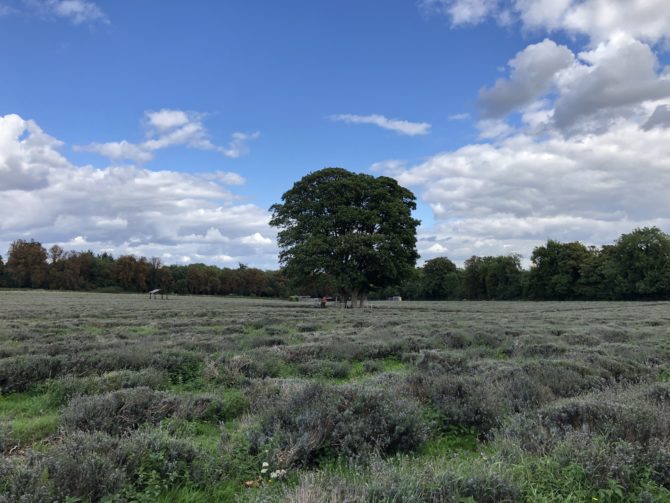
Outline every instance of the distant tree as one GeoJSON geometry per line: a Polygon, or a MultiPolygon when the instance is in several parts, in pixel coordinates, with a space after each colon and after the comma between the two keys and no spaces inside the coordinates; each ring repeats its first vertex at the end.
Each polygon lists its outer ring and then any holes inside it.
{"type": "Polygon", "coordinates": [[[265,271],[266,281],[266,286],[263,295],[268,297],[283,298],[288,297],[289,293],[288,286],[288,279],[282,271],[273,271],[269,270],[265,271]]]}
{"type": "Polygon", "coordinates": [[[205,264],[193,264],[188,266],[186,274],[186,282],[189,294],[208,294],[207,267],[205,264]]]}
{"type": "Polygon", "coordinates": [[[150,268],[148,282],[151,288],[151,289],[158,288],[160,283],[159,276],[159,272],[162,267],[161,259],[157,257],[153,257],[149,260],[150,268]]]}
{"type": "Polygon", "coordinates": [[[519,298],[521,296],[523,289],[522,283],[523,273],[521,265],[521,256],[513,254],[505,256],[485,257],[485,276],[484,281],[486,289],[486,298],[494,300],[510,300],[519,298]]]}
{"type": "Polygon", "coordinates": [[[637,228],[631,233],[622,235],[612,247],[611,254],[617,269],[623,297],[629,299],[640,298],[657,299],[670,297],[670,236],[656,227],[637,228]]]}
{"type": "Polygon", "coordinates": [[[134,280],[135,290],[141,292],[146,292],[154,288],[153,284],[149,289],[149,285],[151,273],[151,264],[145,257],[141,257],[135,262],[134,275],[134,280]]]}
{"type": "Polygon", "coordinates": [[[2,287],[6,285],[5,276],[5,266],[3,260],[2,255],[0,255],[0,287],[2,287]]]}
{"type": "Polygon", "coordinates": [[[461,276],[457,267],[452,261],[445,257],[437,257],[426,262],[423,267],[424,295],[426,298],[436,300],[448,300],[458,299],[461,295],[461,289],[460,284],[461,276]]]}
{"type": "Polygon", "coordinates": [[[425,298],[425,274],[423,268],[415,268],[409,276],[401,283],[400,288],[393,286],[387,288],[382,298],[387,298],[399,294],[404,299],[418,300],[425,298]]]}
{"type": "Polygon", "coordinates": [[[239,293],[241,286],[241,279],[238,273],[239,270],[234,270],[229,268],[225,268],[219,272],[220,285],[220,289],[222,294],[227,295],[232,294],[239,293]]]}
{"type": "Polygon", "coordinates": [[[264,292],[267,285],[267,280],[266,275],[261,269],[245,267],[243,270],[241,267],[238,271],[241,281],[243,291],[245,295],[259,296],[264,292]]]}
{"type": "Polygon", "coordinates": [[[47,253],[44,247],[38,242],[34,241],[16,240],[10,246],[6,268],[8,274],[12,285],[21,288],[43,288],[46,284],[48,268],[47,263],[47,253]]]}
{"type": "Polygon", "coordinates": [[[282,195],[282,203],[270,207],[273,214],[270,224],[279,228],[278,239],[280,250],[280,260],[287,274],[301,283],[325,273],[335,278],[339,293],[344,297],[350,296],[362,306],[371,289],[397,284],[410,275],[418,257],[416,250],[416,229],[419,222],[410,215],[416,207],[414,194],[401,186],[392,178],[353,173],[340,168],[326,168],[303,177],[282,195]]]}
{"type": "Polygon", "coordinates": [[[114,264],[114,278],[118,286],[125,290],[133,290],[135,286],[135,267],[137,263],[137,259],[133,256],[129,255],[118,257],[114,264]]]}
{"type": "Polygon", "coordinates": [[[168,293],[172,291],[173,285],[174,280],[172,274],[171,269],[167,267],[161,267],[157,270],[156,277],[156,284],[163,292],[168,293]]]}
{"type": "Polygon", "coordinates": [[[485,284],[486,273],[485,260],[481,257],[473,256],[465,261],[462,282],[462,290],[465,298],[472,300],[479,300],[486,299],[486,282],[485,284]]]}
{"type": "Polygon", "coordinates": [[[530,294],[535,299],[558,300],[570,300],[579,299],[581,294],[580,287],[581,272],[584,266],[595,252],[579,242],[561,243],[550,239],[545,246],[536,247],[532,253],[531,260],[533,265],[530,275],[530,294]]]}
{"type": "Polygon", "coordinates": [[[617,300],[623,298],[623,283],[619,273],[617,263],[613,254],[614,247],[609,244],[600,248],[593,246],[589,247],[590,254],[582,263],[580,269],[580,277],[578,281],[577,288],[579,293],[578,298],[592,300],[617,300]]]}

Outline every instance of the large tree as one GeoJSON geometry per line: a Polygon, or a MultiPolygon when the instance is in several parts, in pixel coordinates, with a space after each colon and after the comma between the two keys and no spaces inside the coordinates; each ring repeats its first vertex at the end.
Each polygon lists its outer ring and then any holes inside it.
{"type": "Polygon", "coordinates": [[[271,206],[273,214],[271,225],[279,228],[278,243],[281,250],[280,260],[290,278],[308,282],[321,275],[328,275],[335,279],[340,295],[362,305],[371,289],[399,283],[411,273],[418,257],[416,249],[416,228],[420,222],[412,217],[411,213],[416,207],[414,194],[391,178],[352,173],[342,168],[325,168],[304,177],[282,196],[282,203],[271,206]]]}

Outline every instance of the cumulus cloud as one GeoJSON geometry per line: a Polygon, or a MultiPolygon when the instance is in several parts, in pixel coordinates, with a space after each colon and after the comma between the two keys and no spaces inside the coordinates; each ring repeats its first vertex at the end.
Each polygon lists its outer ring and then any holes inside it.
{"type": "Polygon", "coordinates": [[[48,183],[49,167],[56,169],[65,169],[70,165],[67,161],[57,150],[63,143],[43,132],[34,121],[25,121],[16,115],[8,115],[0,118],[0,191],[23,190],[31,190],[45,187],[48,183]]]}
{"type": "Polygon", "coordinates": [[[375,125],[384,129],[390,130],[402,135],[412,136],[419,135],[424,135],[430,132],[431,124],[423,122],[419,123],[396,119],[390,119],[382,115],[375,114],[371,115],[338,114],[330,116],[330,120],[354,124],[370,124],[375,125]]]}
{"type": "Polygon", "coordinates": [[[655,225],[670,229],[670,137],[670,129],[660,128],[645,130],[632,121],[625,121],[603,133],[566,137],[556,134],[543,139],[520,133],[494,144],[476,144],[436,155],[421,164],[394,174],[401,184],[419,189],[422,201],[430,205],[436,220],[435,226],[421,231],[420,251],[425,259],[448,250],[449,257],[461,261],[473,254],[499,254],[518,252],[528,257],[533,247],[550,238],[582,241],[595,244],[607,243],[638,226],[655,225]]]}
{"type": "Polygon", "coordinates": [[[670,96],[670,78],[664,68],[660,67],[657,57],[649,46],[624,34],[618,34],[609,40],[576,55],[569,49],[549,40],[528,46],[507,63],[510,70],[509,77],[499,79],[494,86],[480,90],[479,104],[484,120],[502,119],[514,111],[520,112],[524,123],[538,132],[546,132],[546,128],[557,128],[568,135],[581,132],[605,130],[614,122],[621,119],[644,115],[643,110],[652,103],[670,96]]]}
{"type": "Polygon", "coordinates": [[[65,19],[76,25],[99,22],[108,23],[109,21],[108,17],[96,3],[88,0],[24,0],[24,4],[35,12],[44,17],[65,19]]]}
{"type": "Polygon", "coordinates": [[[235,132],[227,145],[217,145],[211,141],[209,133],[203,123],[204,115],[180,110],[163,109],[158,111],[146,111],[144,119],[146,129],[147,139],[140,143],[132,143],[125,140],[76,146],[74,150],[94,152],[115,161],[130,160],[136,163],[144,163],[153,159],[155,151],[176,146],[181,146],[201,150],[215,151],[231,158],[237,158],[249,152],[248,142],[259,137],[259,132],[249,133],[235,132]]]}
{"type": "Polygon", "coordinates": [[[176,128],[184,126],[192,120],[186,112],[178,110],[163,109],[159,111],[149,111],[145,113],[146,120],[150,127],[154,128],[160,132],[164,132],[176,128]]]}
{"type": "Polygon", "coordinates": [[[396,159],[390,159],[386,160],[377,162],[370,166],[370,171],[376,173],[384,173],[388,175],[394,176],[403,172],[406,170],[407,163],[405,161],[396,159]]]}
{"type": "Polygon", "coordinates": [[[557,128],[566,129],[583,119],[596,120],[596,127],[602,127],[610,119],[635,114],[635,107],[647,101],[653,101],[670,96],[670,78],[658,72],[658,59],[649,46],[626,35],[617,35],[607,42],[601,43],[593,50],[580,53],[579,58],[583,63],[578,64],[569,72],[565,72],[559,83],[559,96],[556,102],[553,117],[557,128]]]}
{"type": "Polygon", "coordinates": [[[453,25],[477,24],[492,19],[503,25],[507,25],[518,20],[526,30],[563,31],[573,34],[585,35],[595,42],[605,41],[617,33],[625,33],[632,37],[652,43],[661,41],[670,37],[670,11],[666,0],[422,0],[418,3],[424,11],[441,14],[449,17],[453,25]]]}
{"type": "Polygon", "coordinates": [[[14,115],[0,117],[0,243],[6,249],[12,239],[32,237],[46,243],[61,243],[74,248],[162,257],[165,262],[172,263],[185,259],[220,264],[241,261],[263,267],[276,267],[276,249],[267,211],[247,202],[226,187],[244,182],[241,176],[228,172],[200,175],[169,171],[155,171],[132,166],[116,165],[103,169],[75,166],[60,153],[61,142],[43,132],[36,123],[14,115]]]}
{"type": "Polygon", "coordinates": [[[487,118],[499,118],[522,106],[527,105],[547,93],[554,85],[556,76],[559,71],[569,67],[574,64],[575,59],[571,50],[550,40],[546,39],[539,43],[530,45],[520,52],[507,63],[510,69],[510,75],[508,79],[499,78],[492,88],[485,88],[480,91],[479,98],[479,103],[482,109],[482,115],[487,118]]]}

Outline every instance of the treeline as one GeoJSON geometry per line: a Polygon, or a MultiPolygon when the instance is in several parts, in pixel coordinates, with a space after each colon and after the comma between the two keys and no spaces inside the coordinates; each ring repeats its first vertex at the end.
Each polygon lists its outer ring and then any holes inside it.
{"type": "Polygon", "coordinates": [[[43,288],[55,290],[91,290],[111,292],[145,292],[157,288],[167,292],[183,294],[235,295],[277,297],[288,297],[287,281],[283,274],[277,271],[265,271],[240,264],[237,269],[223,268],[201,264],[165,266],[158,258],[137,257],[126,255],[115,258],[108,253],[96,254],[92,252],[65,251],[58,245],[52,246],[48,251],[37,241],[17,240],[11,244],[5,263],[0,255],[0,286],[16,288],[43,288]]]}
{"type": "MultiPolygon", "coordinates": [[[[429,260],[401,285],[371,292],[371,298],[383,298],[400,295],[407,299],[422,300],[643,300],[670,299],[670,236],[655,227],[638,229],[623,235],[613,244],[600,247],[586,246],[579,242],[562,243],[552,240],[533,250],[530,270],[523,269],[519,255],[482,257],[472,256],[461,269],[445,256],[429,260]]],[[[296,293],[316,296],[329,295],[337,291],[335,281],[326,277],[316,278],[312,284],[296,287],[282,271],[265,271],[240,264],[237,269],[195,264],[185,266],[163,265],[159,259],[125,255],[116,258],[106,253],[66,251],[56,244],[47,251],[38,241],[16,240],[11,246],[5,263],[0,256],[0,287],[143,292],[156,288],[180,294],[235,295],[272,297],[286,297],[296,293]]]]}
{"type": "Polygon", "coordinates": [[[586,246],[579,242],[562,243],[552,240],[533,250],[530,270],[523,270],[519,255],[488,257],[470,257],[461,269],[447,258],[441,257],[427,261],[422,268],[416,269],[414,276],[399,288],[386,289],[379,293],[379,297],[399,294],[408,299],[447,300],[467,299],[472,300],[643,300],[670,299],[670,236],[655,227],[637,229],[628,234],[624,234],[613,244],[600,247],[586,246]]]}

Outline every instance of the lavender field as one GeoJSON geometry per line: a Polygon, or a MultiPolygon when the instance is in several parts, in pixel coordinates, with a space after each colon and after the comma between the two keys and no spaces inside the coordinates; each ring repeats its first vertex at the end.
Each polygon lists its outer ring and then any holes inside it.
{"type": "Polygon", "coordinates": [[[181,296],[155,301],[142,296],[0,290],[0,502],[177,501],[410,502],[421,501],[670,501],[670,303],[378,302],[363,310],[322,309],[287,301],[181,296]]]}

